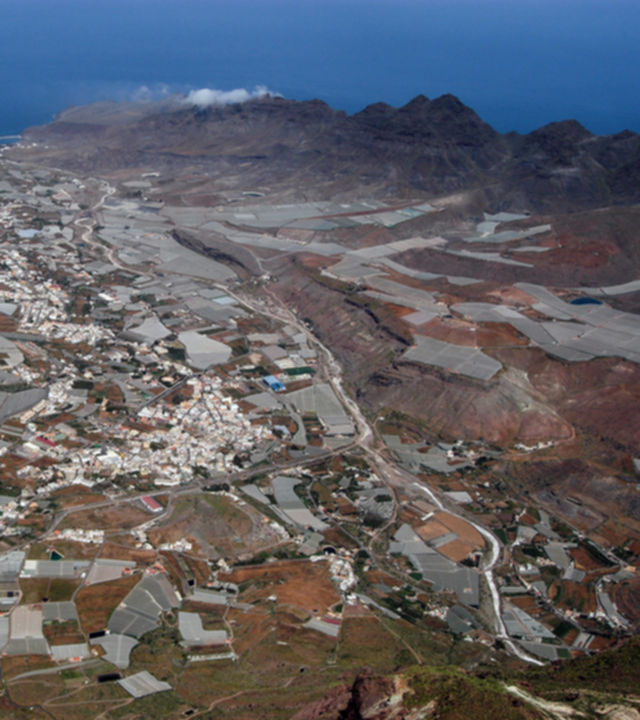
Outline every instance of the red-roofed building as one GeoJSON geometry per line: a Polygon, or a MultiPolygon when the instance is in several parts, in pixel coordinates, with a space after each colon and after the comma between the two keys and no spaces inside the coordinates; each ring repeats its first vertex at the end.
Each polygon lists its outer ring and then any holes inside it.
{"type": "Polygon", "coordinates": [[[146,509],[153,513],[157,513],[163,511],[163,506],[159,503],[151,496],[142,496],[141,500],[146,509]]]}
{"type": "Polygon", "coordinates": [[[57,447],[56,443],[48,439],[43,436],[37,436],[37,441],[46,445],[53,448],[57,447]]]}

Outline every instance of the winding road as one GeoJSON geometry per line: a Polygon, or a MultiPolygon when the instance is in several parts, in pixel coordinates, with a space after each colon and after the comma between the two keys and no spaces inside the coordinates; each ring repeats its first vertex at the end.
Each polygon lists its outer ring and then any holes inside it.
{"type": "MultiPolygon", "coordinates": [[[[389,462],[374,445],[375,437],[372,429],[358,405],[343,388],[342,368],[331,352],[290,309],[283,305],[272,292],[266,292],[276,306],[269,311],[251,302],[248,298],[235,295],[227,290],[230,295],[253,311],[287,323],[304,333],[311,345],[321,352],[324,358],[324,371],[336,395],[353,418],[358,434],[354,444],[363,450],[377,470],[379,476],[395,497],[393,485],[399,485],[406,489],[413,485],[428,496],[433,505],[468,523],[478,531],[488,543],[489,555],[484,558],[480,569],[489,590],[493,611],[496,637],[500,639],[508,650],[520,659],[533,665],[544,666],[543,662],[527,653],[517,646],[509,636],[502,619],[501,600],[494,574],[494,569],[500,557],[500,542],[488,529],[444,506],[440,498],[427,486],[417,481],[415,477],[403,469],[389,462]]],[[[376,536],[395,520],[396,512],[394,516],[373,536],[369,547],[371,548],[376,536]]]]}

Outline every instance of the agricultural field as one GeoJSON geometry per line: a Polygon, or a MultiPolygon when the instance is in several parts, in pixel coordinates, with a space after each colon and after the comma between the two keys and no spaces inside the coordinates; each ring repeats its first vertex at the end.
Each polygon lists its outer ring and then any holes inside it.
{"type": "Polygon", "coordinates": [[[241,588],[243,601],[254,603],[263,602],[272,596],[276,597],[278,606],[287,606],[315,614],[324,613],[341,600],[331,580],[327,562],[312,562],[301,560],[299,561],[282,561],[271,563],[265,566],[238,568],[228,575],[219,575],[221,580],[235,583],[241,588]]]}
{"type": "Polygon", "coordinates": [[[109,617],[113,611],[139,580],[139,576],[132,575],[121,579],[81,588],[76,595],[75,600],[80,622],[85,632],[89,633],[101,630],[105,628],[109,617]]]}

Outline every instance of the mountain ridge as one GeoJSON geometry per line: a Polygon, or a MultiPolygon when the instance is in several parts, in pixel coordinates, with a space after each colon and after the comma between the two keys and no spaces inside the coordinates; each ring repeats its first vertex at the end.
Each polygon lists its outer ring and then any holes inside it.
{"type": "Polygon", "coordinates": [[[497,210],[527,206],[536,211],[563,211],[640,202],[640,135],[629,131],[603,136],[594,135],[575,120],[555,121],[525,135],[516,133],[500,134],[454,95],[446,94],[432,100],[421,94],[400,108],[376,102],[351,115],[318,100],[299,101],[270,96],[236,104],[198,108],[175,98],[156,103],[136,104],[103,103],[66,109],[48,125],[25,129],[24,140],[48,145],[62,167],[96,172],[157,162],[176,171],[194,163],[213,177],[244,162],[243,182],[285,185],[294,171],[308,191],[319,197],[337,196],[358,187],[371,196],[405,195],[420,192],[432,195],[488,187],[497,210]]]}

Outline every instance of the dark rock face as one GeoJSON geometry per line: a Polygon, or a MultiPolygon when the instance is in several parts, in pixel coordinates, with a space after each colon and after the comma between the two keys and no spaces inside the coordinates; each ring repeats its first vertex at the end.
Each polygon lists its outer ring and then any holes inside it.
{"type": "Polygon", "coordinates": [[[363,674],[357,677],[351,686],[343,686],[328,693],[323,699],[312,704],[297,713],[291,720],[403,720],[407,716],[400,703],[390,701],[396,690],[394,679],[386,677],[363,674]]]}
{"type": "Polygon", "coordinates": [[[370,676],[362,676],[357,678],[353,685],[351,697],[346,709],[340,716],[340,720],[382,720],[394,716],[398,718],[404,717],[404,712],[398,713],[389,700],[396,690],[393,679],[370,676]]]}
{"type": "Polygon", "coordinates": [[[497,209],[526,207],[538,211],[559,211],[640,202],[640,136],[627,131],[611,136],[594,136],[574,120],[552,123],[527,135],[497,133],[472,110],[450,94],[431,100],[421,95],[399,109],[381,103],[372,104],[351,117],[317,100],[301,102],[269,97],[235,105],[197,109],[176,100],[156,105],[135,106],[106,103],[64,111],[51,125],[25,131],[27,140],[40,140],[52,147],[58,164],[76,170],[98,171],[152,164],[176,171],[193,166],[214,177],[242,164],[242,180],[284,187],[293,178],[317,197],[335,197],[358,190],[377,196],[423,193],[444,194],[460,190],[487,188],[497,209]]]}

